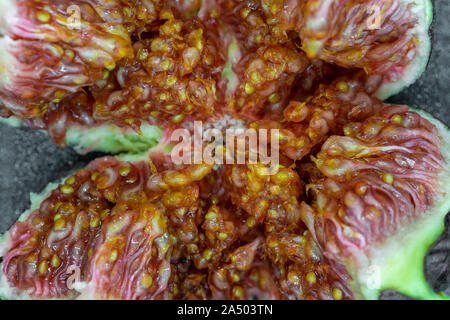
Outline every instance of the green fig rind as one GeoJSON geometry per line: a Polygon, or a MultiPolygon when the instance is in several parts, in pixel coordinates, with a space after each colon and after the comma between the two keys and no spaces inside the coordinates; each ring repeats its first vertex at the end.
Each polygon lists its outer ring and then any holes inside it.
{"type": "MultiPolygon", "coordinates": [[[[141,153],[147,151],[158,144],[163,135],[163,127],[153,126],[145,123],[140,126],[141,134],[131,129],[126,129],[120,128],[113,124],[108,124],[89,128],[78,126],[73,126],[68,129],[65,140],[67,145],[74,148],[78,153],[82,154],[94,151],[115,154],[127,152],[128,153],[141,153]]],[[[15,127],[27,127],[26,123],[14,116],[7,118],[0,118],[0,122],[15,127]]]]}

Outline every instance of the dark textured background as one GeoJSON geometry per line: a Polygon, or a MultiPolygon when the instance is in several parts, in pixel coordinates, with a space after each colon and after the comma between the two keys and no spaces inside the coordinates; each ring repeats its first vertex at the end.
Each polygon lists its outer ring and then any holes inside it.
{"type": "MultiPolygon", "coordinates": [[[[40,192],[48,183],[66,175],[72,168],[78,164],[87,162],[96,155],[80,156],[68,148],[62,150],[57,146],[44,134],[23,128],[19,129],[0,124],[0,233],[6,231],[24,210],[29,207],[29,192],[40,192]]],[[[435,18],[433,26],[433,49],[431,59],[427,70],[418,82],[400,94],[390,99],[391,102],[406,104],[424,109],[448,125],[450,125],[450,115],[448,103],[450,98],[450,2],[446,0],[435,0],[435,18]]],[[[427,256],[426,263],[427,278],[435,290],[445,292],[450,295],[450,243],[449,216],[447,216],[445,233],[427,256]]],[[[384,292],[381,298],[396,299],[406,298],[394,292],[384,292]]]]}

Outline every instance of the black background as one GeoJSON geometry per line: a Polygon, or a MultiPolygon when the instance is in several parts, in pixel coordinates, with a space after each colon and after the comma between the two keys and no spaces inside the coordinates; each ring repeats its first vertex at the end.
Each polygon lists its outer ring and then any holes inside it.
{"type": "MultiPolygon", "coordinates": [[[[13,128],[0,123],[0,233],[6,231],[29,205],[29,192],[40,192],[48,183],[66,175],[71,169],[96,157],[95,153],[85,156],[77,155],[72,149],[68,148],[62,150],[49,139],[45,134],[24,128],[13,128]]],[[[427,70],[421,78],[412,86],[398,95],[390,99],[390,102],[405,104],[426,110],[445,123],[450,126],[450,114],[448,104],[450,100],[450,2],[446,0],[434,0],[435,16],[433,26],[433,48],[431,59],[427,70]]],[[[435,290],[443,291],[450,295],[450,241],[449,216],[447,216],[446,231],[427,256],[425,265],[429,282],[435,290]]],[[[384,292],[381,298],[392,299],[406,298],[394,292],[384,292]]]]}

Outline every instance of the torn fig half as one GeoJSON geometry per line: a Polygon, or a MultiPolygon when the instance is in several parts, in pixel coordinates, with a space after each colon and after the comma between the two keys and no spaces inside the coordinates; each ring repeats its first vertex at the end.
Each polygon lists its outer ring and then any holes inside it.
{"type": "Polygon", "coordinates": [[[424,258],[429,248],[444,230],[444,219],[450,209],[450,133],[447,127],[428,114],[410,109],[405,106],[387,106],[377,114],[359,123],[350,123],[344,127],[345,136],[331,136],[313,160],[317,173],[312,177],[309,187],[314,199],[311,204],[302,203],[302,217],[326,256],[338,267],[344,266],[352,277],[351,286],[357,298],[377,299],[382,290],[392,289],[415,298],[426,299],[449,298],[442,294],[436,293],[428,285],[424,272],[424,258]]]}

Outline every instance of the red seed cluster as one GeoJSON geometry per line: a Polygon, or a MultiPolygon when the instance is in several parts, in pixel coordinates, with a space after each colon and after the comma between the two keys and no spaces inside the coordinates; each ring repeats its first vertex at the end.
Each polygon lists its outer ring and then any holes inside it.
{"type": "Polygon", "coordinates": [[[294,160],[301,160],[317,147],[324,143],[327,137],[332,134],[342,134],[344,125],[352,121],[361,121],[380,110],[384,106],[381,101],[371,98],[370,94],[379,86],[379,77],[367,77],[362,73],[357,74],[338,78],[329,84],[321,84],[314,94],[304,99],[292,100],[284,108],[281,121],[267,120],[260,120],[250,123],[249,127],[256,129],[279,130],[278,138],[279,142],[279,151],[288,158],[294,160]]]}
{"type": "Polygon", "coordinates": [[[415,55],[419,38],[411,32],[417,22],[410,11],[410,4],[399,1],[383,1],[375,0],[365,1],[341,0],[328,3],[324,0],[304,0],[300,1],[284,0],[261,0],[255,2],[260,5],[268,20],[281,29],[297,31],[302,42],[302,48],[310,58],[319,57],[324,60],[349,68],[355,67],[364,69],[371,74],[381,74],[394,67],[401,68],[408,64],[415,55]]]}
{"type": "Polygon", "coordinates": [[[346,253],[355,248],[367,250],[371,243],[377,242],[398,231],[401,225],[407,223],[420,216],[431,206],[439,190],[437,177],[444,164],[443,157],[439,149],[440,139],[436,128],[416,113],[410,112],[406,106],[385,106],[378,113],[362,122],[353,122],[346,125],[342,136],[332,136],[326,141],[321,150],[313,160],[321,175],[315,175],[311,182],[311,190],[314,196],[312,206],[302,204],[302,214],[324,250],[337,259],[337,255],[346,253]]]}
{"type": "Polygon", "coordinates": [[[230,84],[229,90],[234,93],[228,100],[228,107],[231,113],[236,114],[241,117],[253,119],[261,117],[264,113],[265,109],[273,110],[280,109],[284,105],[289,96],[296,77],[304,71],[310,64],[304,53],[295,48],[289,47],[289,45],[277,45],[275,46],[262,46],[254,53],[250,54],[241,60],[235,67],[237,77],[235,85],[230,84]]]}
{"type": "Polygon", "coordinates": [[[93,118],[97,121],[113,121],[123,125],[130,125],[135,122],[144,122],[161,125],[167,123],[178,125],[183,122],[194,119],[205,120],[216,116],[220,95],[218,87],[225,58],[221,56],[220,49],[205,27],[198,21],[194,19],[184,21],[174,18],[173,13],[168,10],[160,13],[164,23],[160,26],[155,36],[150,39],[141,40],[133,43],[135,59],[124,60],[118,67],[114,74],[110,76],[106,75],[104,81],[98,81],[94,88],[95,102],[93,109],[93,118]]]}
{"type": "Polygon", "coordinates": [[[14,8],[2,8],[3,21],[5,21],[4,34],[1,39],[4,50],[0,67],[5,71],[0,88],[0,96],[4,106],[13,114],[24,118],[43,117],[51,101],[60,101],[63,97],[93,83],[102,77],[102,71],[114,69],[118,60],[133,55],[130,35],[122,24],[123,18],[120,11],[119,1],[109,1],[104,7],[102,1],[91,1],[91,4],[83,1],[70,1],[46,2],[30,0],[14,1],[14,8]]]}
{"type": "Polygon", "coordinates": [[[30,291],[32,296],[41,298],[78,296],[80,291],[84,297],[95,298],[145,299],[163,297],[171,274],[170,259],[174,242],[173,236],[169,231],[170,227],[177,224],[172,219],[197,210],[199,189],[194,182],[203,178],[209,171],[202,166],[189,168],[176,172],[152,173],[150,163],[135,163],[121,162],[109,156],[95,161],[86,168],[69,177],[53,191],[25,221],[16,223],[10,231],[11,247],[4,260],[3,269],[11,284],[18,289],[30,291]],[[77,281],[79,285],[84,285],[83,290],[73,286],[77,281]]]}
{"type": "Polygon", "coordinates": [[[279,291],[279,298],[298,299],[329,299],[334,297],[333,290],[337,292],[338,298],[351,297],[345,283],[334,274],[331,267],[321,253],[301,219],[300,201],[304,196],[302,192],[302,184],[296,171],[288,168],[281,168],[277,174],[270,176],[263,175],[264,171],[262,165],[230,166],[226,168],[225,176],[227,187],[232,203],[243,209],[247,215],[246,222],[249,228],[262,228],[264,236],[264,254],[271,262],[274,269],[275,280],[279,291]]]}
{"type": "Polygon", "coordinates": [[[332,289],[340,289],[342,299],[344,285],[339,283],[323,257],[313,243],[300,219],[300,209],[297,200],[301,192],[299,176],[292,169],[283,169],[267,183],[257,173],[257,167],[233,167],[212,171],[212,166],[202,165],[189,166],[183,169],[155,172],[154,167],[147,162],[122,162],[110,157],[96,160],[85,169],[77,172],[62,183],[23,221],[16,223],[10,231],[10,248],[4,259],[3,270],[12,286],[21,292],[26,291],[35,298],[72,298],[76,297],[104,299],[238,299],[259,298],[268,299],[297,298],[332,298],[332,289]],[[217,185],[217,181],[227,181],[225,189],[229,192],[219,197],[204,192],[205,185],[217,185]],[[255,183],[245,188],[246,179],[250,179],[255,183]]]}

